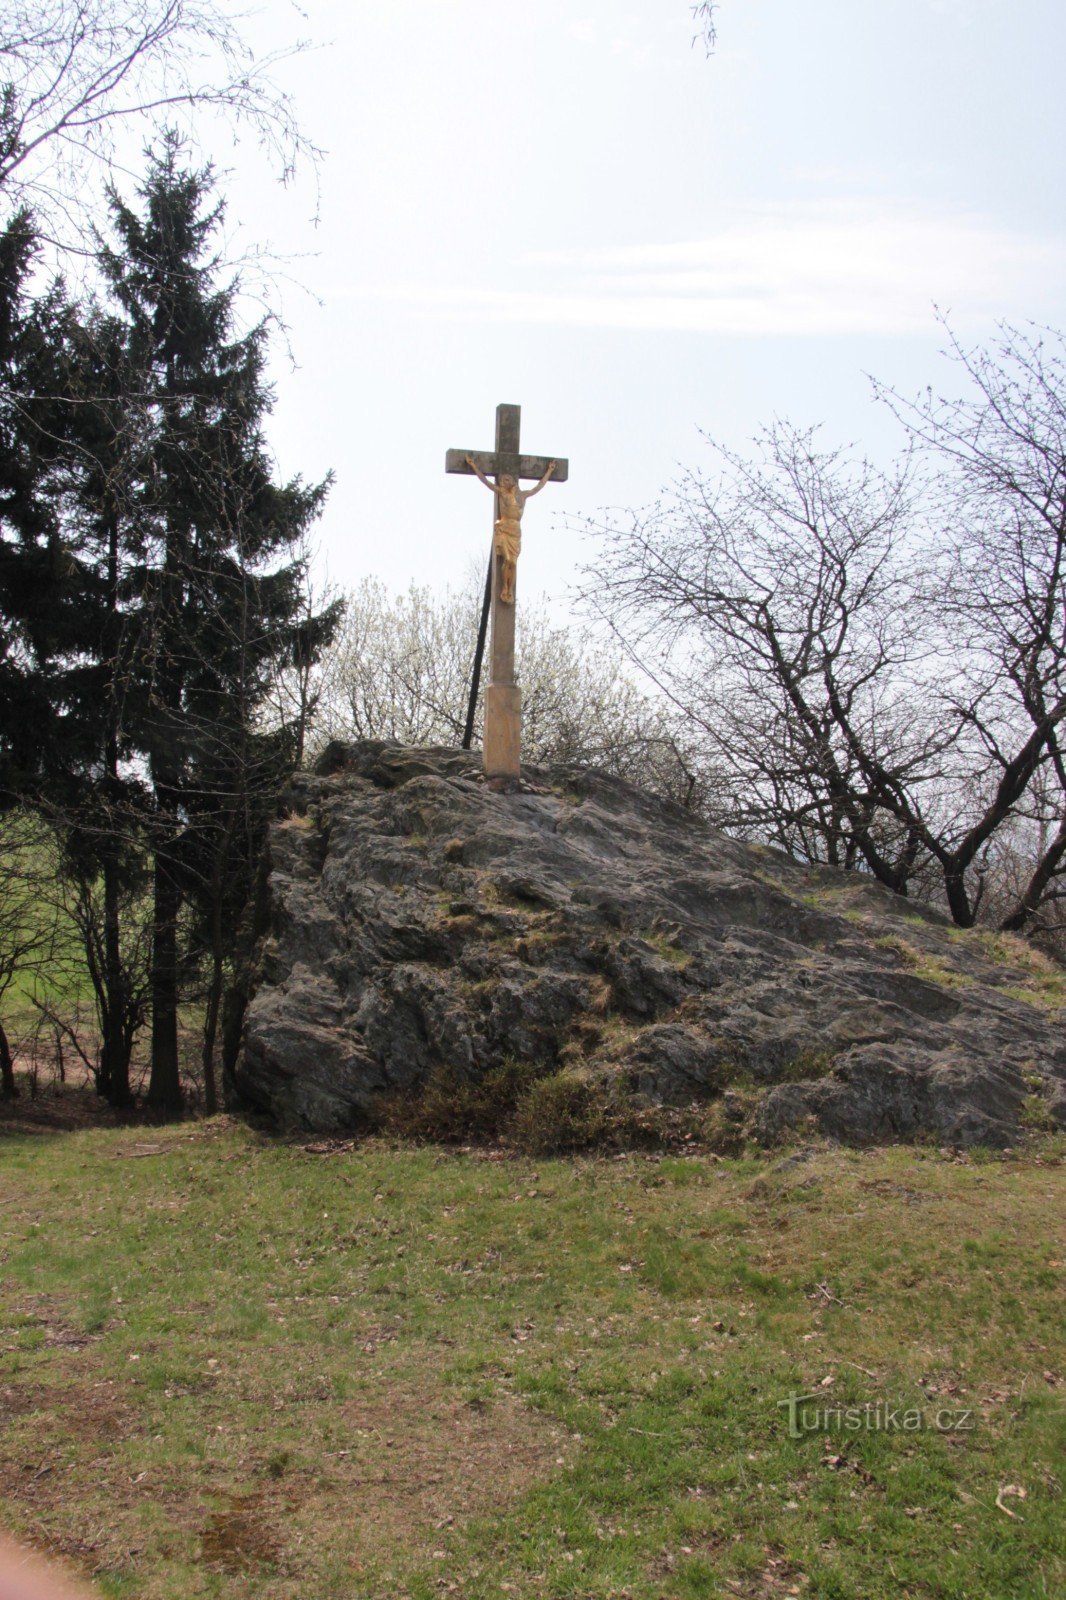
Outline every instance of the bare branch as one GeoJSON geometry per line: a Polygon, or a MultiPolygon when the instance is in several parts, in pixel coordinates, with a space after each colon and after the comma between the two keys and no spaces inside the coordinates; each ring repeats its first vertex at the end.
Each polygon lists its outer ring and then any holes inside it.
{"type": "Polygon", "coordinates": [[[65,246],[84,244],[94,172],[105,178],[116,156],[119,138],[128,127],[148,139],[164,125],[177,129],[195,146],[198,120],[204,111],[216,111],[256,141],[284,182],[303,166],[316,173],[320,153],[300,128],[291,95],[281,87],[276,73],[285,62],[309,47],[305,40],[257,58],[240,31],[248,16],[223,0],[6,0],[0,22],[0,182],[11,204],[32,206],[45,232],[65,246]]]}

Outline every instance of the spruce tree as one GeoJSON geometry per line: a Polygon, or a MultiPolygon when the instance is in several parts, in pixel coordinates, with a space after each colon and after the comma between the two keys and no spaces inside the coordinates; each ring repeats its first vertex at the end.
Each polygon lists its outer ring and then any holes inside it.
{"type": "Polygon", "coordinates": [[[64,820],[62,843],[101,1026],[97,1089],[115,1106],[131,1102],[130,1061],[135,1034],[143,1020],[143,955],[135,939],[125,940],[123,924],[143,893],[146,870],[148,804],[127,703],[140,652],[140,617],[131,592],[130,573],[144,557],[137,486],[145,467],[145,444],[133,372],[124,345],[124,325],[92,306],[77,329],[75,366],[77,382],[73,423],[77,447],[70,461],[70,492],[64,521],[80,552],[83,595],[94,599],[93,615],[83,650],[92,665],[96,744],[91,776],[64,820]]]}
{"type": "Polygon", "coordinates": [[[136,208],[109,194],[114,243],[101,251],[101,265],[121,335],[131,421],[138,444],[122,494],[127,556],[124,603],[130,647],[124,678],[124,734],[144,759],[152,791],[154,845],[150,1102],[172,1113],[181,1107],[177,1030],[180,967],[179,915],[186,900],[212,928],[212,1001],[221,973],[235,892],[257,847],[283,760],[284,746],[257,733],[257,716],[272,665],[308,639],[315,650],[328,639],[336,618],[329,612],[308,622],[302,606],[302,540],[322,505],[329,484],[275,483],[263,431],[273,396],[264,376],[268,332],[263,322],[242,333],[237,326],[238,280],[224,276],[212,249],[223,214],[210,169],[187,169],[179,139],[168,135],[152,155],[136,208]]]}
{"type": "Polygon", "coordinates": [[[81,941],[102,1031],[96,1086],[116,1106],[130,1102],[129,1060],[144,1004],[122,943],[121,906],[135,891],[143,853],[137,846],[137,818],[143,807],[142,787],[121,740],[120,701],[125,671],[122,642],[120,534],[129,543],[129,521],[120,502],[129,474],[127,383],[120,347],[102,316],[84,320],[59,283],[33,293],[35,239],[31,218],[19,211],[0,235],[0,803],[33,811],[42,818],[59,848],[52,898],[66,901],[81,941]]]}
{"type": "Polygon", "coordinates": [[[118,906],[136,865],[124,823],[138,782],[121,773],[115,716],[117,579],[112,462],[122,429],[113,405],[118,376],[112,369],[103,388],[101,362],[87,357],[99,347],[59,282],[34,294],[32,287],[36,243],[31,217],[18,211],[0,235],[0,806],[37,812],[59,849],[50,899],[68,899],[82,943],[103,1034],[96,1085],[115,1105],[129,1101],[129,1058],[140,1005],[122,956],[118,906]]]}
{"type": "Polygon", "coordinates": [[[19,210],[0,231],[0,620],[0,802],[18,803],[44,783],[62,778],[92,751],[93,737],[90,724],[79,716],[84,683],[70,659],[77,652],[84,620],[77,556],[64,536],[62,508],[70,426],[71,338],[74,314],[60,284],[35,296],[30,288],[38,244],[31,216],[19,210]]]}

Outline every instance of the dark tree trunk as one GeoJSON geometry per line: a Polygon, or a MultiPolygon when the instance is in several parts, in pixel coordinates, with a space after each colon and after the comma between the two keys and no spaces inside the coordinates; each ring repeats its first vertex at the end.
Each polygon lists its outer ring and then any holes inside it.
{"type": "Polygon", "coordinates": [[[202,1062],[204,1085],[204,1106],[206,1115],[214,1115],[218,1109],[218,1100],[215,1064],[215,1054],[223,986],[224,969],[221,955],[217,950],[212,956],[212,970],[208,993],[202,1044],[202,1062]]]}
{"type": "Polygon", "coordinates": [[[104,971],[103,1035],[98,1090],[112,1106],[127,1107],[132,1101],[129,1077],[129,1060],[130,1054],[126,1021],[127,1002],[125,980],[121,957],[118,870],[114,856],[110,851],[103,867],[104,891],[104,971]]]}
{"type": "MultiPolygon", "coordinates": [[[[115,822],[114,806],[117,801],[119,785],[119,757],[115,684],[112,684],[105,754],[106,769],[111,791],[111,833],[103,864],[104,899],[102,1020],[103,1033],[98,1090],[115,1107],[127,1107],[132,1101],[129,1080],[130,1042],[127,1038],[127,994],[121,952],[119,861],[120,841],[114,834],[115,822]]],[[[108,530],[108,604],[112,619],[118,615],[119,525],[114,505],[109,503],[108,530]]],[[[118,663],[112,662],[113,673],[118,663]]]]}
{"type": "Polygon", "coordinates": [[[232,839],[233,829],[232,818],[225,832],[221,852],[216,856],[211,883],[210,925],[211,939],[211,971],[202,1036],[202,1061],[205,1113],[211,1116],[219,1110],[215,1066],[215,1055],[224,979],[223,913],[222,904],[225,861],[232,839]]]}
{"type": "Polygon", "coordinates": [[[1042,904],[1045,896],[1066,857],[1066,817],[1064,817],[1054,838],[1044,850],[1023,892],[1014,908],[999,924],[1004,931],[1021,932],[1031,924],[1042,904]]]}
{"type": "Polygon", "coordinates": [[[223,1092],[227,1100],[234,1094],[234,1081],[243,1040],[245,1014],[256,984],[257,970],[253,955],[258,943],[270,926],[269,882],[271,866],[268,850],[263,849],[258,863],[252,895],[245,912],[237,939],[232,982],[223,997],[221,1012],[221,1049],[223,1092]]]}
{"type": "Polygon", "coordinates": [[[202,1062],[206,1115],[214,1115],[218,1109],[218,1100],[215,1057],[224,988],[225,958],[224,906],[226,869],[233,843],[237,819],[235,810],[231,810],[214,859],[211,878],[210,923],[211,971],[202,1039],[202,1062]]]}
{"type": "Polygon", "coordinates": [[[0,1098],[7,1100],[18,1098],[18,1091],[14,1076],[13,1062],[6,1033],[0,1023],[0,1098]]]}
{"type": "Polygon", "coordinates": [[[177,1034],[177,944],[177,923],[180,906],[180,893],[172,863],[165,848],[157,850],[154,872],[154,903],[151,980],[152,1018],[151,1043],[151,1065],[147,1100],[150,1105],[172,1114],[180,1113],[182,1106],[177,1034]]]}
{"type": "Polygon", "coordinates": [[[975,916],[974,910],[965,880],[965,866],[960,866],[956,858],[950,857],[943,862],[945,892],[950,913],[955,924],[960,927],[967,928],[974,926],[975,916]]]}

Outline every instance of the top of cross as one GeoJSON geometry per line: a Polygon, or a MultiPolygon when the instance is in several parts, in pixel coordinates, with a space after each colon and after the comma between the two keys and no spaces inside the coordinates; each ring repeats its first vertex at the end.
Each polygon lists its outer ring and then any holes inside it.
{"type": "Polygon", "coordinates": [[[446,472],[451,473],[474,474],[473,462],[485,474],[498,478],[503,474],[509,474],[516,479],[542,479],[553,458],[556,464],[551,478],[554,483],[566,482],[568,475],[568,461],[561,458],[522,455],[519,450],[521,408],[516,405],[503,404],[497,407],[496,426],[496,449],[492,452],[452,449],[446,452],[446,472]]]}

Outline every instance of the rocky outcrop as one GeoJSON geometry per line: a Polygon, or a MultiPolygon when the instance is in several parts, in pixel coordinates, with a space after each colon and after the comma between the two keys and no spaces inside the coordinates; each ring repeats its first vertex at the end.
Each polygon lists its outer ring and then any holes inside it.
{"type": "Polygon", "coordinates": [[[1016,939],[956,931],[933,909],[901,899],[856,874],[803,867],[775,850],[732,841],[685,811],[583,768],[532,770],[517,792],[499,792],[483,781],[476,759],[458,752],[367,744],[329,750],[317,774],[297,776],[270,839],[268,901],[230,1094],[289,1125],[328,1131],[372,1120],[383,1097],[414,1093],[435,1067],[472,1079],[506,1059],[610,1079],[646,1103],[684,1104],[730,1095],[766,1141],[812,1126],[848,1142],[925,1137],[958,1144],[1011,1142],[1024,1125],[1066,1120],[1066,1041],[1062,1030],[1063,974],[1016,939]]]}

